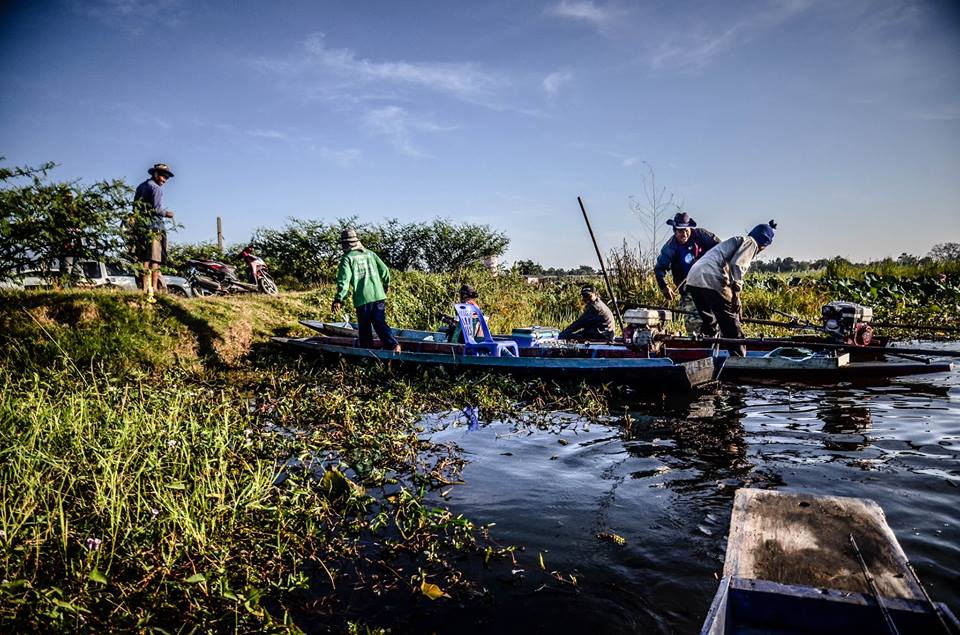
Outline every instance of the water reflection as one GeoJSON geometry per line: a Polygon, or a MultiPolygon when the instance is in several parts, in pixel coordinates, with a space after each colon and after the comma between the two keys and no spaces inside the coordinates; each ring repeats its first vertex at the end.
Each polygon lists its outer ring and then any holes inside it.
{"type": "Polygon", "coordinates": [[[827,450],[850,451],[864,449],[871,440],[867,434],[872,430],[873,422],[872,415],[868,405],[869,399],[860,396],[859,400],[851,395],[840,394],[835,396],[825,395],[817,407],[817,417],[823,424],[823,445],[827,450]]]}
{"type": "Polygon", "coordinates": [[[437,602],[410,608],[402,622],[395,614],[373,623],[401,625],[415,632],[697,632],[713,595],[726,544],[725,539],[734,491],[740,487],[783,488],[821,494],[870,498],[880,504],[896,535],[935,598],[959,607],[960,529],[956,508],[960,472],[960,377],[917,379],[870,387],[725,387],[715,394],[651,401],[614,401],[608,405],[612,416],[589,419],[562,412],[535,412],[507,421],[484,421],[473,407],[423,418],[424,435],[453,449],[466,461],[462,476],[465,484],[437,489],[431,501],[481,523],[496,523],[491,534],[502,544],[522,545],[513,564],[470,571],[484,591],[484,601],[460,605],[437,602]],[[550,569],[577,576],[576,592],[551,584],[550,569]],[[598,539],[598,533],[623,537],[624,544],[598,539]]]}
{"type": "MultiPolygon", "coordinates": [[[[689,477],[682,479],[670,479],[666,486],[688,488],[703,485],[713,486],[717,481],[747,476],[752,467],[747,458],[746,444],[742,422],[745,403],[742,392],[726,392],[704,395],[692,401],[670,404],[662,410],[650,409],[629,411],[620,422],[623,428],[623,445],[631,455],[644,458],[656,458],[671,470],[694,473],[689,477]]],[[[650,475],[644,471],[634,473],[634,478],[643,478],[650,475]]]]}

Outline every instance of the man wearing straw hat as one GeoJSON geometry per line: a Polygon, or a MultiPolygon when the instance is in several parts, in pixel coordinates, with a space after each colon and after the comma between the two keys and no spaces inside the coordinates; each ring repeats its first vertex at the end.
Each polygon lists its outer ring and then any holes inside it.
{"type": "Polygon", "coordinates": [[[148,302],[155,303],[154,292],[160,281],[160,265],[165,264],[167,257],[167,239],[164,224],[164,218],[174,218],[173,212],[162,208],[162,187],[166,181],[175,175],[166,164],[158,163],[148,170],[151,178],[140,184],[136,189],[134,200],[134,208],[143,213],[146,218],[140,220],[149,220],[149,227],[140,227],[135,236],[135,245],[136,257],[143,265],[143,286],[148,302]]]}
{"type": "Polygon", "coordinates": [[[717,236],[705,229],[697,228],[697,223],[685,212],[678,212],[673,219],[667,220],[667,224],[672,226],[674,234],[663,246],[654,268],[656,279],[662,293],[668,302],[674,301],[676,294],[666,281],[667,270],[671,271],[674,284],[680,295],[679,308],[687,313],[684,319],[688,336],[699,332],[702,326],[691,294],[686,288],[685,281],[692,266],[701,256],[720,242],[717,236]]]}
{"type": "Polygon", "coordinates": [[[367,249],[362,245],[353,229],[346,229],[341,233],[340,242],[343,253],[337,273],[337,289],[331,308],[335,314],[340,312],[344,301],[351,286],[353,287],[353,304],[356,309],[359,326],[359,347],[373,348],[372,330],[375,330],[381,342],[382,347],[398,353],[402,350],[386,322],[385,311],[385,301],[390,281],[390,270],[375,253],[367,249]]]}

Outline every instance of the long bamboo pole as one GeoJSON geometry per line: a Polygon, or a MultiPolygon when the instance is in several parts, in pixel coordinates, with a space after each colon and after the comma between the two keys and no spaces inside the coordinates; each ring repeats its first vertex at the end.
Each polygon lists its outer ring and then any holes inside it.
{"type": "Polygon", "coordinates": [[[605,266],[603,258],[600,251],[584,204],[581,197],[579,195],[577,199],[600,264],[601,270],[619,327],[623,332],[623,323],[616,297],[613,291],[605,266]]]}

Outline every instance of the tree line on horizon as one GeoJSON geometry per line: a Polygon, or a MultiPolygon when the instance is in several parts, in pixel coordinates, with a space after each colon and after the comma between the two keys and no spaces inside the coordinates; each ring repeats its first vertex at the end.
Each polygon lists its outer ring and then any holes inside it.
{"type": "MultiPolygon", "coordinates": [[[[380,223],[364,222],[355,216],[331,221],[291,218],[280,228],[260,227],[243,245],[235,245],[221,253],[214,243],[177,244],[171,236],[169,269],[182,272],[190,258],[218,258],[243,266],[235,254],[250,243],[272,268],[277,278],[289,285],[304,287],[332,280],[340,257],[339,234],[347,226],[356,230],[362,242],[377,253],[391,269],[442,273],[458,271],[503,255],[511,241],[506,234],[487,225],[452,221],[443,217],[425,222],[403,222],[392,218],[380,223]]],[[[50,181],[49,174],[56,164],[48,162],[37,167],[0,167],[0,272],[17,271],[41,263],[64,263],[68,259],[117,261],[130,258],[130,228],[151,220],[132,208],[132,188],[121,180],[102,180],[91,185],[50,181]]],[[[784,257],[753,263],[753,272],[794,272],[823,269],[832,264],[855,264],[838,256],[810,261],[784,257]]],[[[925,257],[903,253],[896,259],[889,258],[865,264],[925,265],[933,262],[960,262],[960,243],[948,242],[935,245],[925,257]]],[[[512,268],[522,276],[594,276],[598,273],[590,264],[572,268],[545,267],[532,259],[518,260],[512,268]]],[[[636,267],[636,274],[650,273],[646,266],[636,267]]],[[[642,253],[630,259],[642,264],[642,253]]]]}
{"type": "MultiPolygon", "coordinates": [[[[405,223],[393,218],[380,223],[365,222],[354,216],[330,221],[290,218],[281,228],[259,227],[246,242],[221,252],[214,243],[180,244],[170,235],[169,270],[182,271],[190,258],[214,258],[242,265],[236,254],[249,243],[271,266],[277,278],[295,286],[307,286],[333,279],[341,253],[339,239],[342,229],[355,229],[364,245],[376,251],[390,268],[440,273],[456,271],[502,255],[510,243],[506,234],[487,225],[452,221],[446,218],[405,223]]],[[[133,261],[131,238],[136,228],[150,225],[150,212],[133,209],[133,189],[122,180],[102,180],[87,186],[76,182],[54,182],[49,173],[57,165],[51,162],[35,167],[0,167],[0,273],[45,267],[54,276],[71,260],[133,261]]]]}

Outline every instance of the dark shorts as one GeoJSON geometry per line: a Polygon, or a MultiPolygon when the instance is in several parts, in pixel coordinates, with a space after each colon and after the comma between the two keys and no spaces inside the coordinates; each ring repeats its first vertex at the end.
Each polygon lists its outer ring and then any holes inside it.
{"type": "Polygon", "coordinates": [[[137,251],[137,258],[139,262],[146,262],[162,264],[166,264],[167,260],[167,239],[166,232],[162,231],[147,237],[140,242],[137,251]]]}

